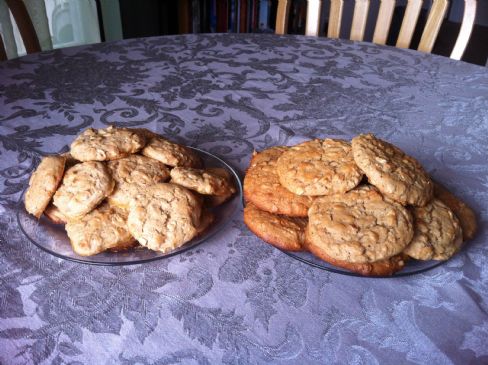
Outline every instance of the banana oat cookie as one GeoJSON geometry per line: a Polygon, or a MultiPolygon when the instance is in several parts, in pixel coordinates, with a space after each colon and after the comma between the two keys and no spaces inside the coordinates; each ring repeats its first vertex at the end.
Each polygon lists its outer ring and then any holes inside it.
{"type": "Polygon", "coordinates": [[[132,198],[130,205],[128,220],[128,228],[131,233],[138,241],[142,245],[150,249],[163,252],[167,252],[181,246],[185,243],[193,238],[197,234],[201,216],[201,199],[198,199],[192,192],[185,188],[174,184],[163,183],[159,183],[149,187],[132,198]]]}
{"type": "Polygon", "coordinates": [[[169,166],[178,167],[188,167],[199,168],[202,164],[200,157],[190,148],[180,145],[165,139],[159,136],[155,135],[151,138],[150,138],[141,153],[146,156],[157,160],[169,166]]]}
{"type": "Polygon", "coordinates": [[[114,187],[114,182],[106,165],[102,162],[90,161],[77,164],[66,171],[61,185],[54,195],[53,202],[63,215],[70,219],[79,218],[93,210],[101,201],[111,194],[114,187]]]}
{"type": "Polygon", "coordinates": [[[61,212],[56,206],[51,203],[47,207],[44,212],[44,214],[52,223],[57,224],[66,224],[68,220],[66,216],[64,216],[61,212]]]}
{"type": "Polygon", "coordinates": [[[109,161],[107,165],[115,182],[115,187],[112,193],[107,200],[112,204],[124,208],[128,208],[131,197],[142,189],[157,183],[166,181],[169,177],[169,170],[164,164],[156,160],[144,156],[136,155],[132,155],[125,158],[109,161]]]}
{"type": "Polygon", "coordinates": [[[299,217],[307,217],[307,213],[309,208],[312,204],[314,198],[309,196],[302,196],[294,194],[280,184],[279,178],[276,170],[277,160],[289,147],[278,146],[267,149],[253,155],[245,177],[243,187],[245,200],[252,203],[258,208],[271,213],[299,217]]]}
{"type": "Polygon", "coordinates": [[[172,184],[174,183],[195,191],[204,195],[226,195],[232,192],[232,187],[226,178],[207,170],[198,169],[181,167],[174,167],[170,172],[172,184]]]}
{"type": "Polygon", "coordinates": [[[433,195],[433,183],[429,176],[418,161],[407,155],[397,147],[387,142],[377,138],[372,134],[363,134],[352,139],[352,149],[355,161],[359,167],[363,170],[367,177],[369,182],[380,190],[382,194],[404,205],[409,204],[416,206],[423,206],[429,202],[433,195]]]}
{"type": "Polygon", "coordinates": [[[237,191],[233,181],[233,178],[231,174],[228,170],[224,168],[220,168],[216,167],[217,168],[206,168],[205,170],[212,173],[217,175],[225,179],[229,188],[225,193],[218,195],[209,195],[205,196],[205,204],[209,207],[214,207],[218,206],[222,204],[231,198],[237,191]]]}
{"type": "Polygon", "coordinates": [[[66,158],[62,156],[48,156],[43,158],[29,180],[29,186],[26,192],[24,201],[27,212],[39,218],[48,205],[62,179],[65,168],[66,158]]]}
{"type": "Polygon", "coordinates": [[[306,232],[306,238],[308,246],[319,246],[326,254],[334,259],[355,263],[370,263],[389,258],[402,252],[412,239],[413,235],[412,217],[406,208],[397,203],[384,198],[377,190],[369,186],[362,186],[347,193],[321,197],[316,199],[308,212],[309,222],[306,232]]]}
{"type": "Polygon", "coordinates": [[[274,214],[260,210],[252,203],[248,203],[244,209],[244,222],[252,232],[264,241],[280,249],[288,251],[301,251],[304,237],[304,231],[307,224],[307,219],[274,214]]]}
{"type": "Polygon", "coordinates": [[[328,139],[323,140],[315,139],[292,147],[287,151],[281,155],[277,162],[277,172],[279,176],[280,183],[289,190],[294,193],[300,195],[318,196],[319,195],[329,195],[337,193],[343,193],[352,189],[359,184],[363,176],[362,172],[356,164],[353,157],[352,152],[351,145],[345,141],[340,140],[328,139]]]}
{"type": "Polygon", "coordinates": [[[124,210],[105,203],[95,209],[80,219],[68,221],[65,226],[69,238],[74,252],[82,256],[89,256],[97,254],[109,249],[117,251],[126,249],[133,246],[135,241],[127,229],[127,212],[124,210]]]}
{"type": "Polygon", "coordinates": [[[443,202],[435,198],[424,207],[416,207],[413,209],[414,227],[414,235],[412,240],[404,251],[409,256],[419,260],[447,260],[459,250],[462,244],[462,230],[459,221],[452,211],[443,202]]]}
{"type": "Polygon", "coordinates": [[[105,129],[95,129],[89,128],[82,132],[72,143],[70,152],[72,157],[80,161],[102,161],[118,159],[137,152],[145,145],[145,139],[141,134],[134,130],[123,128],[116,128],[111,126],[105,129]]]}

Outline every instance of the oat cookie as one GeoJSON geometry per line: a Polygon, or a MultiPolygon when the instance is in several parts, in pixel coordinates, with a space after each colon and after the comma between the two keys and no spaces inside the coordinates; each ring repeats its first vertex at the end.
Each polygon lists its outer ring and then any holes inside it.
{"type": "Polygon", "coordinates": [[[397,203],[384,198],[377,190],[369,186],[362,186],[344,194],[339,194],[317,198],[308,212],[309,222],[306,232],[306,239],[309,246],[318,246],[329,256],[336,260],[347,261],[353,263],[370,263],[389,258],[402,252],[411,240],[413,236],[412,217],[406,208],[397,203]]]}
{"type": "Polygon", "coordinates": [[[174,184],[163,183],[159,183],[149,187],[144,191],[139,193],[131,200],[128,221],[128,228],[132,235],[138,240],[140,244],[150,249],[163,252],[168,252],[182,245],[193,238],[198,232],[198,227],[200,226],[201,208],[201,200],[196,197],[192,192],[185,188],[174,184]]]}
{"type": "Polygon", "coordinates": [[[222,195],[229,194],[232,188],[227,179],[219,175],[207,170],[179,167],[174,167],[170,172],[172,184],[174,183],[195,191],[204,195],[222,195]]]}
{"type": "Polygon", "coordinates": [[[435,198],[424,207],[416,207],[413,209],[414,227],[414,235],[412,240],[404,251],[409,256],[419,260],[447,260],[459,250],[462,244],[462,230],[459,221],[452,211],[443,203],[435,198]]]}
{"type": "Polygon", "coordinates": [[[369,182],[380,190],[382,194],[404,205],[409,204],[416,206],[423,206],[429,202],[433,195],[433,182],[418,161],[407,155],[397,147],[389,143],[377,138],[371,134],[363,134],[352,139],[352,149],[355,161],[367,176],[369,182]]]}
{"type": "Polygon", "coordinates": [[[68,221],[67,217],[63,215],[59,209],[54,205],[50,203],[44,211],[44,215],[53,223],[56,224],[64,224],[68,221]]]}
{"type": "Polygon", "coordinates": [[[197,236],[200,236],[205,233],[210,226],[214,222],[215,218],[214,214],[211,211],[204,209],[201,214],[200,223],[198,227],[197,228],[197,236]]]}
{"type": "Polygon", "coordinates": [[[29,181],[29,186],[26,192],[24,201],[26,210],[29,213],[39,218],[48,205],[56,191],[64,173],[66,158],[61,156],[48,156],[43,158],[37,168],[33,173],[29,181]]]}
{"type": "Polygon", "coordinates": [[[142,154],[146,156],[157,160],[169,166],[178,167],[188,167],[199,168],[202,164],[200,157],[191,149],[175,143],[158,136],[154,136],[152,139],[151,137],[142,151],[142,154]]]}
{"type": "Polygon", "coordinates": [[[260,210],[252,203],[248,203],[244,210],[244,222],[252,232],[264,241],[280,249],[288,251],[301,251],[304,237],[304,231],[307,224],[307,219],[274,214],[260,210]]]}
{"type": "Polygon", "coordinates": [[[115,182],[115,187],[112,193],[107,200],[112,204],[124,208],[128,208],[131,197],[139,191],[149,186],[157,183],[166,181],[169,177],[169,170],[164,164],[156,160],[140,155],[132,155],[125,158],[109,161],[107,165],[115,182]]]}
{"type": "Polygon", "coordinates": [[[140,134],[133,130],[124,128],[116,128],[111,126],[105,129],[95,129],[89,128],[82,132],[72,143],[70,152],[73,158],[82,161],[102,161],[118,159],[134,153],[140,150],[145,144],[145,138],[140,134]]]}
{"type": "Polygon", "coordinates": [[[122,250],[134,246],[135,240],[127,229],[127,212],[124,210],[105,203],[81,218],[80,219],[68,221],[65,226],[69,238],[74,252],[82,256],[89,256],[97,254],[109,249],[114,250],[122,250]]]}
{"type": "Polygon", "coordinates": [[[276,171],[277,159],[289,148],[280,146],[270,148],[254,154],[252,158],[244,180],[244,197],[248,202],[252,202],[257,208],[272,213],[300,217],[306,217],[309,208],[313,201],[314,197],[296,195],[288,190],[280,184],[278,175],[276,171]]]}
{"type": "Polygon", "coordinates": [[[237,191],[233,181],[234,180],[231,174],[228,170],[224,168],[220,168],[216,167],[217,168],[206,168],[206,172],[207,171],[220,176],[225,179],[229,188],[224,194],[216,195],[209,195],[205,196],[205,204],[209,207],[215,207],[220,205],[224,203],[232,197],[237,191]]]}
{"type": "Polygon", "coordinates": [[[93,210],[101,201],[111,194],[114,187],[114,182],[105,164],[101,162],[91,161],[77,164],[66,171],[62,183],[53,198],[54,205],[69,219],[79,218],[93,210]]]}
{"type": "Polygon", "coordinates": [[[74,158],[73,157],[69,152],[64,152],[66,153],[61,154],[61,156],[66,158],[66,162],[65,167],[66,170],[71,167],[80,162],[74,158]]]}
{"type": "Polygon", "coordinates": [[[363,176],[362,172],[354,161],[352,153],[351,145],[345,141],[340,140],[328,139],[323,140],[315,139],[292,147],[280,156],[277,163],[277,172],[279,176],[280,183],[289,190],[298,195],[307,195],[311,196],[328,195],[339,193],[343,193],[352,189],[359,184],[363,176]]]}
{"type": "Polygon", "coordinates": [[[477,223],[476,216],[473,210],[465,203],[459,199],[450,192],[443,186],[435,181],[434,186],[434,194],[437,199],[441,200],[444,204],[450,208],[458,219],[462,229],[463,236],[463,240],[465,241],[473,239],[476,233],[477,229],[477,223]]]}

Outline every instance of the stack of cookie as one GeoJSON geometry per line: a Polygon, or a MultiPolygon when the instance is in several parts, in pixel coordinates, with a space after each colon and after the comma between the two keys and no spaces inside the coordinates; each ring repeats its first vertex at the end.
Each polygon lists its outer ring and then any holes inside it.
{"type": "Polygon", "coordinates": [[[32,175],[25,196],[25,209],[38,218],[43,214],[56,224],[64,224],[73,249],[78,255],[91,256],[107,250],[116,251],[125,250],[138,244],[155,251],[168,252],[184,244],[203,232],[214,220],[210,209],[228,200],[236,191],[229,171],[219,168],[203,169],[201,158],[190,148],[174,143],[146,129],[109,128],[96,130],[89,128],[73,141],[69,154],[45,157],[32,175]]]}
{"type": "Polygon", "coordinates": [[[308,141],[292,147],[273,147],[255,154],[252,158],[244,180],[244,197],[247,203],[244,212],[244,221],[251,231],[265,241],[283,250],[292,251],[308,251],[330,264],[367,276],[388,276],[402,269],[407,259],[428,260],[446,260],[459,250],[463,242],[472,238],[476,230],[476,219],[472,210],[443,187],[434,183],[417,160],[407,155],[397,147],[370,134],[354,137],[351,142],[329,139],[308,141]]]}

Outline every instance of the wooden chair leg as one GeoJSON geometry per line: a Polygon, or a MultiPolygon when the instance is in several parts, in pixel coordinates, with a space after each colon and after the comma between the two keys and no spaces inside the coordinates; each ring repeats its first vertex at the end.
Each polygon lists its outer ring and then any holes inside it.
{"type": "Polygon", "coordinates": [[[27,52],[28,54],[33,53],[40,52],[41,50],[40,44],[34,27],[24,3],[22,0],[5,0],[13,16],[18,27],[27,52]]]}
{"type": "Polygon", "coordinates": [[[7,60],[7,56],[3,41],[1,34],[0,35],[0,61],[4,61],[7,60]]]}

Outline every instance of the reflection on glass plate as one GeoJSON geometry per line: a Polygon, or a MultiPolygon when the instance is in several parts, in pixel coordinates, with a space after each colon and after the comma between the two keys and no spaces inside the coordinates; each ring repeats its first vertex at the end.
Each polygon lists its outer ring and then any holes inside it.
{"type": "Polygon", "coordinates": [[[203,235],[196,238],[177,249],[168,253],[164,253],[153,251],[143,248],[138,248],[119,253],[105,252],[92,256],[86,257],[78,255],[72,251],[70,243],[63,225],[57,225],[52,223],[42,215],[40,221],[25,211],[23,202],[24,196],[22,195],[18,205],[17,219],[21,230],[32,243],[55,256],[65,259],[88,264],[103,265],[119,265],[138,264],[168,257],[183,252],[196,246],[209,239],[224,228],[232,219],[235,213],[240,210],[242,199],[242,186],[238,175],[234,169],[218,157],[200,149],[193,148],[203,159],[206,167],[221,167],[226,169],[231,172],[237,191],[233,198],[222,205],[212,209],[212,211],[215,215],[215,221],[211,226],[203,235]]]}

